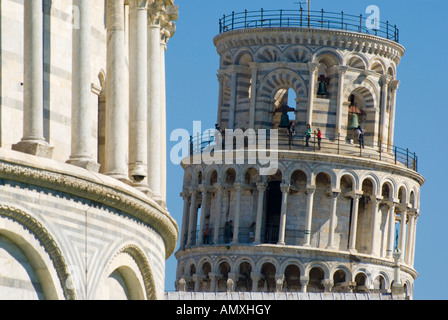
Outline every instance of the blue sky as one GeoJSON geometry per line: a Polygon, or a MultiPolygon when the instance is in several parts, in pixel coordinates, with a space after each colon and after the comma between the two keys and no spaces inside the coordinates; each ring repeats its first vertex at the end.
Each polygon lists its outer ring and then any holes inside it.
{"type": "MultiPolygon", "coordinates": [[[[414,299],[448,299],[446,268],[448,261],[448,214],[443,197],[447,195],[448,166],[448,144],[445,139],[448,116],[448,105],[446,101],[448,65],[445,60],[448,56],[448,0],[419,1],[415,0],[312,0],[312,9],[358,15],[364,14],[369,5],[379,6],[382,21],[389,21],[400,29],[400,42],[407,50],[398,67],[397,79],[401,81],[398,92],[394,145],[415,151],[419,157],[419,171],[427,180],[421,190],[421,205],[417,228],[415,267],[419,275],[415,283],[414,299]]],[[[169,141],[170,132],[180,127],[192,133],[193,121],[202,120],[202,129],[213,128],[217,117],[218,88],[217,73],[219,58],[212,40],[219,32],[218,20],[225,14],[247,10],[298,9],[298,0],[175,0],[179,7],[176,35],[169,41],[167,53],[167,112],[168,158],[170,149],[177,143],[169,141]]],[[[168,187],[167,206],[172,215],[181,226],[183,202],[179,194],[182,189],[183,170],[180,166],[171,164],[168,160],[168,187]]],[[[173,291],[177,262],[173,254],[166,262],[166,291],[173,291]]]]}

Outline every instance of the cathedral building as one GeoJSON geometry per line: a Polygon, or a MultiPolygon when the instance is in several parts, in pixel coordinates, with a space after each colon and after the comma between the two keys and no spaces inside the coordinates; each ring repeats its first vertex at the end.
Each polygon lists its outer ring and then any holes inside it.
{"type": "Polygon", "coordinates": [[[2,0],[0,6],[0,299],[164,299],[165,261],[174,252],[178,237],[178,227],[166,207],[166,145],[165,52],[168,40],[174,35],[178,9],[172,0],[2,0]]]}
{"type": "Polygon", "coordinates": [[[205,137],[193,139],[190,157],[183,160],[184,175],[182,195],[184,204],[179,250],[175,254],[178,261],[176,284],[177,293],[168,294],[168,299],[176,299],[180,293],[191,298],[196,293],[245,293],[247,299],[257,293],[286,294],[300,298],[307,294],[365,294],[387,299],[392,296],[412,300],[417,271],[414,267],[416,230],[420,212],[420,189],[425,180],[418,172],[418,157],[408,149],[394,145],[396,100],[399,85],[398,66],[406,50],[399,42],[399,29],[387,21],[371,26],[365,17],[338,13],[278,10],[274,11],[261,10],[256,12],[241,12],[223,16],[219,21],[220,33],[213,39],[219,58],[218,80],[219,88],[216,131],[213,139],[204,141],[205,137]],[[271,139],[267,150],[278,159],[274,170],[263,171],[265,162],[258,159],[260,146],[250,143],[263,135],[271,139]],[[228,159],[237,159],[232,162],[204,161],[205,155],[228,159]],[[244,161],[238,161],[238,154],[244,154],[244,161]]]}

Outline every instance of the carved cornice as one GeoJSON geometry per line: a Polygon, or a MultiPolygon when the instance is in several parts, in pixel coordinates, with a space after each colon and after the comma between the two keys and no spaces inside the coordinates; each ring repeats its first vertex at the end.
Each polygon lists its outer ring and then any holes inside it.
{"type": "Polygon", "coordinates": [[[165,244],[165,253],[167,258],[174,252],[179,232],[178,227],[174,219],[163,209],[158,204],[142,195],[140,195],[124,188],[110,186],[98,180],[75,176],[76,173],[70,174],[32,167],[31,165],[12,163],[4,160],[0,160],[0,178],[37,186],[63,192],[99,203],[119,210],[142,221],[152,228],[156,230],[163,239],[165,244]]]}

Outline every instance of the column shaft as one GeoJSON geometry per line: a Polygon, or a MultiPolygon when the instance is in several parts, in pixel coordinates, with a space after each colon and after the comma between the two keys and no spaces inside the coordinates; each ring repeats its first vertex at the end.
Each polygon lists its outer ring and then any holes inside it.
{"type": "Polygon", "coordinates": [[[150,13],[148,21],[148,116],[148,174],[148,185],[152,192],[155,199],[161,201],[161,183],[160,160],[160,154],[162,150],[161,145],[161,84],[161,62],[160,45],[161,29],[158,23],[158,13],[150,13]]]}
{"type": "Polygon", "coordinates": [[[337,202],[339,194],[340,193],[334,192],[332,192],[332,197],[330,222],[330,226],[329,228],[330,230],[328,242],[327,249],[335,249],[334,238],[337,216],[337,202]]]}
{"type": "Polygon", "coordinates": [[[406,243],[406,228],[407,216],[407,212],[405,211],[404,210],[401,214],[400,232],[399,237],[399,243],[398,247],[401,253],[400,261],[404,261],[406,252],[405,253],[406,249],[405,245],[406,243]]]}
{"type": "Polygon", "coordinates": [[[314,199],[315,187],[311,188],[307,188],[307,204],[306,219],[305,224],[306,222],[304,234],[305,238],[304,246],[310,246],[311,244],[311,239],[312,219],[313,205],[314,199]]]}
{"type": "Polygon", "coordinates": [[[223,188],[222,186],[217,184],[218,185],[215,185],[217,192],[217,203],[215,215],[214,224],[213,243],[218,245],[219,241],[219,237],[220,223],[221,213],[223,202],[223,188]]]}
{"type": "Polygon", "coordinates": [[[312,126],[314,100],[314,98],[316,73],[318,70],[319,64],[315,63],[308,63],[309,71],[309,82],[308,105],[307,120],[307,124],[309,124],[312,126]]]}
{"type": "Polygon", "coordinates": [[[24,126],[23,141],[44,141],[43,130],[43,39],[43,1],[37,0],[25,0],[24,3],[24,96],[24,126]]]}
{"type": "Polygon", "coordinates": [[[256,223],[255,236],[254,243],[257,244],[261,243],[261,227],[263,215],[264,203],[264,199],[265,191],[267,187],[267,184],[263,182],[259,183],[257,183],[258,193],[257,214],[256,219],[256,223]]]}
{"type": "Polygon", "coordinates": [[[349,252],[350,251],[356,252],[356,247],[357,227],[358,217],[359,199],[360,195],[355,194],[352,198],[353,199],[352,212],[351,222],[350,229],[349,248],[349,252]]]}
{"type": "Polygon", "coordinates": [[[197,191],[191,191],[191,201],[189,213],[189,227],[187,239],[187,246],[190,246],[194,244],[196,238],[197,216],[197,191]]]}
{"type": "Polygon", "coordinates": [[[389,206],[389,215],[388,220],[389,218],[388,236],[388,240],[386,254],[387,252],[387,258],[392,258],[393,256],[393,252],[395,229],[395,205],[396,204],[392,203],[389,206]]]}
{"type": "Polygon", "coordinates": [[[145,3],[141,3],[137,1],[132,1],[130,9],[130,29],[129,42],[130,46],[129,69],[129,107],[130,111],[129,118],[129,159],[130,173],[134,180],[134,184],[143,191],[147,191],[147,125],[147,50],[147,13],[145,3]]]}
{"type": "Polygon", "coordinates": [[[126,138],[128,137],[127,130],[126,118],[125,83],[125,45],[124,22],[124,0],[107,0],[107,58],[106,101],[106,130],[105,145],[106,153],[105,174],[109,175],[117,179],[124,180],[128,180],[127,153],[127,143],[126,138]]]}
{"type": "Polygon", "coordinates": [[[377,246],[376,237],[378,230],[378,224],[379,216],[378,218],[379,200],[375,197],[377,196],[373,196],[371,199],[373,203],[373,209],[372,216],[373,222],[372,220],[371,239],[371,250],[370,254],[372,255],[376,255],[377,253],[377,246]]]}
{"type": "Polygon", "coordinates": [[[281,187],[282,197],[281,210],[280,221],[279,230],[278,245],[284,245],[285,243],[286,222],[287,216],[287,204],[288,200],[289,186],[287,185],[283,185],[282,183],[281,187]]]}
{"type": "Polygon", "coordinates": [[[202,193],[201,212],[201,216],[200,223],[198,239],[198,244],[203,244],[204,229],[205,223],[205,217],[207,214],[207,200],[208,192],[206,188],[204,187],[201,189],[202,193]]]}
{"type": "Polygon", "coordinates": [[[91,56],[91,49],[90,42],[91,38],[90,9],[91,1],[87,0],[75,0],[74,3],[79,9],[79,28],[73,28],[72,35],[72,101],[71,154],[70,158],[67,162],[96,172],[99,170],[99,166],[93,158],[92,145],[93,147],[92,136],[92,121],[93,117],[92,112],[91,101],[91,67],[90,62],[91,56]]]}
{"type": "Polygon", "coordinates": [[[241,211],[241,207],[242,189],[242,185],[239,183],[235,183],[234,185],[236,189],[236,207],[233,228],[233,236],[232,243],[236,245],[239,241],[239,228],[241,211]]]}
{"type": "Polygon", "coordinates": [[[44,157],[51,158],[53,153],[53,148],[49,146],[44,137],[43,122],[43,103],[44,99],[43,94],[43,77],[44,73],[43,64],[43,2],[34,0],[24,0],[24,77],[23,84],[24,88],[23,101],[23,136],[20,142],[12,146],[13,150],[44,157]]]}

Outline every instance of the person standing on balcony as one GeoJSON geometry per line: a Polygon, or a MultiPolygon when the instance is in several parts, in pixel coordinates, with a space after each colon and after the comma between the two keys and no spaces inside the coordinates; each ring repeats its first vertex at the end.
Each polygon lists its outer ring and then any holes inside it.
{"type": "Polygon", "coordinates": [[[360,148],[364,148],[364,138],[365,130],[363,129],[359,126],[358,126],[357,130],[359,145],[360,143],[360,148]]]}
{"type": "Polygon", "coordinates": [[[320,151],[321,149],[321,143],[322,137],[322,133],[319,127],[317,130],[317,133],[315,130],[315,136],[316,134],[318,141],[318,145],[320,151]]]}
{"type": "Polygon", "coordinates": [[[290,122],[289,127],[288,125],[287,131],[289,139],[289,144],[290,150],[293,144],[293,140],[296,134],[295,127],[295,126],[294,122],[290,122]]]}
{"type": "Polygon", "coordinates": [[[311,137],[311,133],[312,133],[310,124],[307,124],[306,128],[307,128],[305,133],[306,143],[306,147],[309,147],[309,141],[311,137]]]}

